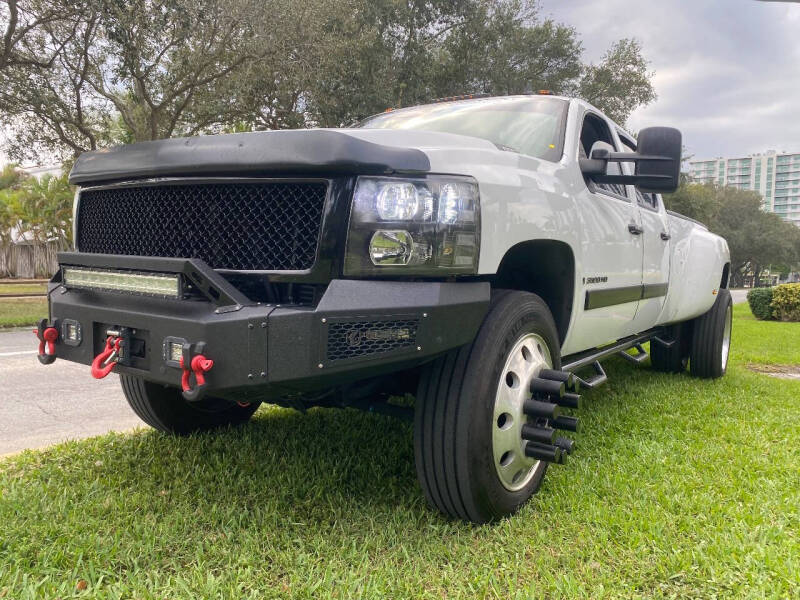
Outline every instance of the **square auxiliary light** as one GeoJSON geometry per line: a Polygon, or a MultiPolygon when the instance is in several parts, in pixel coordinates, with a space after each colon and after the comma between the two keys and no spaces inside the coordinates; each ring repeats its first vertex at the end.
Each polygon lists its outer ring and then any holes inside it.
{"type": "Polygon", "coordinates": [[[168,360],[176,363],[180,362],[182,357],[183,343],[173,341],[168,343],[168,360]]]}
{"type": "Polygon", "coordinates": [[[178,368],[180,368],[180,364],[183,354],[183,348],[187,343],[186,339],[177,337],[169,336],[164,339],[162,346],[162,357],[167,366],[178,368]]]}
{"type": "Polygon", "coordinates": [[[68,288],[89,289],[103,291],[114,291],[173,298],[181,297],[180,282],[179,274],[145,273],[137,273],[128,271],[112,270],[100,270],[72,267],[63,267],[63,283],[68,288]]]}

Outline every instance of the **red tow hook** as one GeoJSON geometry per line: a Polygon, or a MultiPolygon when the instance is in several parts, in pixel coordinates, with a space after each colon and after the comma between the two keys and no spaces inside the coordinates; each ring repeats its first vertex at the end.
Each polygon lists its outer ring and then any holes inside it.
{"type": "Polygon", "coordinates": [[[94,358],[91,367],[91,373],[94,378],[99,379],[105,378],[112,370],[119,358],[120,347],[122,343],[122,337],[108,336],[103,351],[94,358]]]}
{"type": "Polygon", "coordinates": [[[58,328],[52,327],[43,327],[41,326],[37,329],[32,330],[39,340],[38,353],[38,359],[43,364],[50,364],[54,362],[56,358],[55,351],[55,343],[59,336],[58,328]]]}
{"type": "Polygon", "coordinates": [[[199,399],[204,395],[207,384],[205,378],[204,373],[210,371],[214,364],[214,360],[206,358],[203,354],[197,354],[190,360],[190,368],[186,368],[182,357],[180,361],[180,366],[183,370],[181,380],[182,389],[184,398],[190,401],[194,401],[199,399]],[[192,372],[195,376],[196,384],[194,388],[190,385],[190,376],[192,372]]]}

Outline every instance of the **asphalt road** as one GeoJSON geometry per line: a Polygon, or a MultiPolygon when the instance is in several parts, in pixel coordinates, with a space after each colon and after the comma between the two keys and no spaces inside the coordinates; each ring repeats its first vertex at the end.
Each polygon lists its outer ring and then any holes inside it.
{"type": "Polygon", "coordinates": [[[731,294],[733,303],[736,304],[742,303],[746,301],[746,297],[749,290],[747,289],[732,289],[731,294]]]}
{"type": "Polygon", "coordinates": [[[0,456],[26,449],[48,446],[65,440],[89,437],[113,431],[123,431],[144,425],[130,409],[121,391],[117,375],[113,374],[102,380],[93,380],[87,366],[57,360],[49,366],[40,365],[36,357],[36,339],[30,329],[0,333],[0,456]]]}

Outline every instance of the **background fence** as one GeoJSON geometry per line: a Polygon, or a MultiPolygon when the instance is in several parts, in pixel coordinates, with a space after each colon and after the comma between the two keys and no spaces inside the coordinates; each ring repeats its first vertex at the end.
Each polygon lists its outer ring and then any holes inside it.
{"type": "Polygon", "coordinates": [[[57,253],[69,249],[64,241],[53,241],[46,244],[13,244],[0,249],[0,277],[21,278],[49,278],[58,270],[57,253]]]}

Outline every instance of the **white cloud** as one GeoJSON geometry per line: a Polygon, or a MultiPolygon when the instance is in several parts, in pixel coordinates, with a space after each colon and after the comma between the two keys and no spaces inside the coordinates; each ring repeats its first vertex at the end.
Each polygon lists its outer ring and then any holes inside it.
{"type": "Polygon", "coordinates": [[[623,37],[637,37],[655,73],[654,83],[659,99],[651,105],[637,110],[628,121],[629,128],[635,130],[650,125],[671,125],[681,128],[690,151],[705,156],[744,154],[772,148],[800,151],[800,38],[798,31],[800,4],[758,2],[754,0],[607,0],[601,3],[590,0],[540,0],[541,13],[575,27],[584,42],[586,59],[597,61],[612,42],[623,37]]]}

